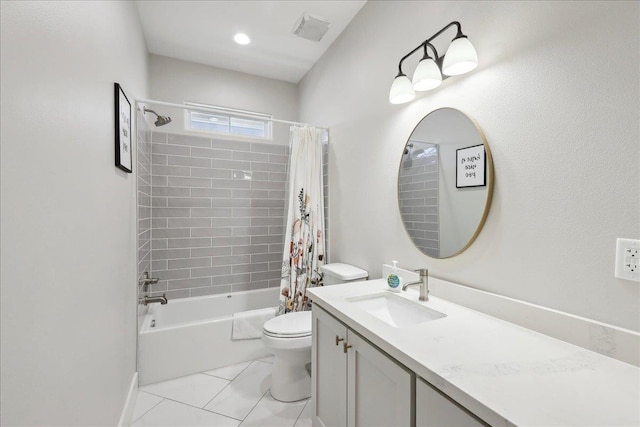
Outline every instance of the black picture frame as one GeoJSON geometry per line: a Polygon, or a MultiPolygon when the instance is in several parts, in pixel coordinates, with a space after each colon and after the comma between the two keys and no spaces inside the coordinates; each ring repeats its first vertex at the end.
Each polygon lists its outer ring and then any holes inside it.
{"type": "Polygon", "coordinates": [[[115,166],[123,170],[128,173],[132,173],[132,146],[133,141],[131,131],[131,104],[128,99],[122,88],[118,83],[114,83],[115,117],[115,166]]]}
{"type": "Polygon", "coordinates": [[[464,188],[481,187],[486,186],[486,152],[484,144],[480,144],[459,149],[456,150],[456,188],[464,188]]]}

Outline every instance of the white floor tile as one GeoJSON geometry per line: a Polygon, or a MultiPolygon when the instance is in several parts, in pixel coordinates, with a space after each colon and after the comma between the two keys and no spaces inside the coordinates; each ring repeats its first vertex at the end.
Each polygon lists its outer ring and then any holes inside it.
{"type": "Polygon", "coordinates": [[[141,390],[156,395],[201,408],[205,405],[230,383],[228,380],[201,374],[196,374],[149,385],[142,387],[141,390]]]}
{"type": "Polygon", "coordinates": [[[268,392],[243,421],[240,427],[252,427],[256,426],[271,427],[293,427],[304,408],[306,401],[293,402],[289,403],[276,401],[268,392]]]}
{"type": "Polygon", "coordinates": [[[205,407],[205,409],[240,420],[243,420],[247,415],[259,401],[270,386],[270,376],[272,368],[271,364],[258,361],[254,361],[205,407]]]}
{"type": "Polygon", "coordinates": [[[148,412],[134,423],[132,427],[172,426],[178,427],[193,426],[237,427],[240,422],[236,420],[183,404],[164,399],[162,402],[148,412]]]}
{"type": "Polygon", "coordinates": [[[270,355],[259,359],[257,360],[262,361],[268,363],[273,363],[275,358],[275,356],[274,355],[270,355]]]}
{"type": "Polygon", "coordinates": [[[162,398],[139,390],[137,394],[135,407],[132,414],[131,421],[134,422],[139,418],[158,404],[164,399],[162,398]]]}
{"type": "Polygon", "coordinates": [[[203,372],[203,374],[210,375],[229,380],[235,379],[244,369],[250,365],[251,361],[249,361],[216,369],[209,371],[203,372]]]}
{"type": "Polygon", "coordinates": [[[312,425],[311,419],[312,415],[312,404],[309,398],[303,410],[295,424],[294,427],[311,427],[312,425]]]}

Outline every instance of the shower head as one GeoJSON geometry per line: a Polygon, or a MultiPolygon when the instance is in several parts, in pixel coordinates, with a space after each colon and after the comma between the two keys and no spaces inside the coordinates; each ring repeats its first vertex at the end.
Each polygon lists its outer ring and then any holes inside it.
{"type": "Polygon", "coordinates": [[[155,122],[155,126],[158,127],[165,125],[171,122],[172,121],[171,117],[167,116],[164,116],[160,115],[154,111],[145,107],[144,107],[143,111],[144,113],[149,112],[153,113],[157,118],[155,122]]]}
{"type": "Polygon", "coordinates": [[[154,123],[156,127],[159,127],[167,124],[171,122],[172,120],[170,117],[166,116],[158,116],[155,122],[154,123]]]}
{"type": "Polygon", "coordinates": [[[405,155],[409,154],[414,145],[414,144],[410,142],[405,146],[404,155],[405,155]]]}

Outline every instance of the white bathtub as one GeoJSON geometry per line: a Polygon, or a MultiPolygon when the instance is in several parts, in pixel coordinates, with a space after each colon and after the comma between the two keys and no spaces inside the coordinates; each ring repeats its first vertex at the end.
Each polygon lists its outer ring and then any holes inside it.
{"type": "Polygon", "coordinates": [[[231,340],[233,313],[262,308],[278,306],[279,288],[265,289],[218,295],[170,300],[166,305],[152,304],[148,313],[145,317],[139,334],[138,353],[138,362],[139,384],[143,385],[204,371],[269,355],[260,339],[242,340],[231,340]]]}

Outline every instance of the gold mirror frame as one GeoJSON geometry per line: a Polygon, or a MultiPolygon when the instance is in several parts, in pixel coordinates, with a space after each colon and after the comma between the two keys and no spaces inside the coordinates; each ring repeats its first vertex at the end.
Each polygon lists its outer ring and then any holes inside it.
{"type": "Polygon", "coordinates": [[[455,108],[447,107],[443,107],[432,111],[427,114],[418,122],[409,135],[402,147],[403,153],[407,146],[412,136],[425,118],[439,110],[447,109],[455,111],[461,114],[469,120],[474,126],[481,140],[485,150],[487,181],[487,194],[483,211],[479,222],[475,230],[466,245],[456,252],[450,255],[436,258],[426,254],[416,245],[413,238],[407,228],[406,222],[401,211],[399,194],[400,190],[400,172],[403,163],[402,156],[398,169],[398,182],[396,186],[399,212],[402,220],[403,227],[409,238],[419,251],[429,258],[438,259],[447,259],[459,255],[469,248],[474,242],[480,233],[486,221],[491,206],[494,186],[494,169],[492,153],[485,135],[476,121],[463,112],[455,108]]]}

